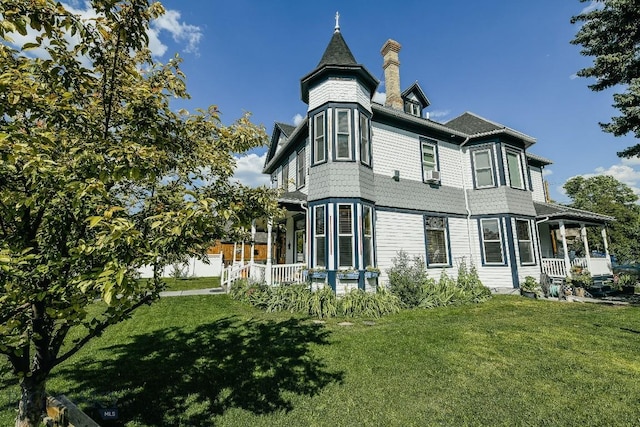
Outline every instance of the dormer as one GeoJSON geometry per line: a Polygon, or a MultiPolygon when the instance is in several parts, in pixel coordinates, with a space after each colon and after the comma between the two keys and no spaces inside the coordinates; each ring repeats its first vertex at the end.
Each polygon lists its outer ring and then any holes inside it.
{"type": "Polygon", "coordinates": [[[422,117],[422,111],[431,104],[430,103],[417,81],[400,94],[404,105],[404,112],[418,117],[422,117]]]}

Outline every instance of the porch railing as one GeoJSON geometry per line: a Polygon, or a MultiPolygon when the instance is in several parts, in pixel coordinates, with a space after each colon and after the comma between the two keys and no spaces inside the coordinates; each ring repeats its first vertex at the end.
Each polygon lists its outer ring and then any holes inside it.
{"type": "MultiPolygon", "coordinates": [[[[248,264],[244,265],[236,264],[223,269],[221,279],[222,286],[228,290],[230,285],[237,280],[243,278],[250,279],[257,282],[266,282],[267,268],[265,264],[248,264]]],[[[273,264],[271,267],[271,283],[275,285],[280,284],[300,283],[306,280],[303,273],[306,263],[297,263],[295,264],[273,264]]]]}
{"type": "MultiPolygon", "coordinates": [[[[587,262],[587,258],[582,257],[571,260],[571,266],[579,266],[586,269],[590,267],[589,271],[592,276],[608,275],[612,275],[612,268],[610,262],[607,258],[591,257],[587,262]]],[[[564,259],[560,258],[542,258],[542,272],[547,274],[552,277],[560,277],[564,278],[570,274],[566,269],[564,259]]]]}

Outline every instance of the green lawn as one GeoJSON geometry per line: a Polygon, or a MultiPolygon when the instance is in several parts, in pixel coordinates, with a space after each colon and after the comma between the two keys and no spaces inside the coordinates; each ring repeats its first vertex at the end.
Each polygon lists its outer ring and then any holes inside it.
{"type": "Polygon", "coordinates": [[[195,277],[197,278],[178,279],[172,278],[168,278],[164,279],[167,285],[166,291],[182,291],[187,290],[198,289],[215,288],[220,287],[220,277],[195,277]]]}
{"type": "MultiPolygon", "coordinates": [[[[513,296],[498,296],[483,304],[459,307],[408,311],[376,320],[373,326],[356,319],[351,326],[339,326],[340,318],[318,325],[308,319],[282,314],[265,314],[222,296],[171,297],[139,310],[131,320],[112,328],[55,371],[48,387],[53,394],[63,393],[84,406],[98,399],[119,398],[120,417],[127,426],[381,426],[469,425],[496,426],[585,426],[640,425],[640,308],[534,300],[513,296]]],[[[0,425],[12,425],[18,390],[1,361],[0,366],[0,425]]]]}

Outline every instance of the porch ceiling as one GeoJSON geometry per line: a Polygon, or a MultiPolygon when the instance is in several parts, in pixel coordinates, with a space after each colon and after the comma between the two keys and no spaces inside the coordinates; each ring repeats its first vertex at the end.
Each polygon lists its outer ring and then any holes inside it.
{"type": "Polygon", "coordinates": [[[608,216],[557,204],[534,202],[534,206],[536,211],[537,220],[549,219],[550,220],[567,220],[577,222],[583,222],[603,225],[610,222],[614,221],[615,217],[608,216]]]}

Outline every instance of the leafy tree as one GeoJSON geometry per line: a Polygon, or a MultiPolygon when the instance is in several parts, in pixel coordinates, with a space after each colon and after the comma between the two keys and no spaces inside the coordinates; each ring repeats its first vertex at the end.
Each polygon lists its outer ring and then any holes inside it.
{"type": "MultiPolygon", "coordinates": [[[[595,57],[593,65],[577,72],[580,77],[594,77],[598,80],[588,87],[595,91],[600,91],[621,85],[625,92],[613,94],[614,107],[622,112],[621,116],[613,117],[611,123],[600,123],[604,131],[620,136],[633,132],[636,138],[640,138],[640,51],[638,47],[640,43],[640,8],[637,0],[596,0],[597,7],[571,18],[571,23],[583,23],[571,43],[582,46],[581,54],[595,57]]],[[[621,157],[630,158],[640,155],[640,143],[617,153],[621,157]]],[[[592,0],[579,0],[583,2],[592,0]]]]}
{"type": "MultiPolygon", "coordinates": [[[[564,185],[567,194],[572,200],[571,207],[611,216],[615,218],[608,228],[607,233],[611,241],[610,252],[615,255],[620,262],[632,262],[640,260],[640,205],[637,204],[638,196],[634,194],[630,187],[618,181],[613,176],[599,175],[588,178],[580,176],[569,179],[564,185]]],[[[588,236],[590,241],[600,241],[600,236],[588,236]]]]}
{"type": "Polygon", "coordinates": [[[97,17],[83,20],[52,0],[0,0],[0,45],[0,269],[0,353],[6,355],[22,389],[16,426],[38,426],[45,409],[46,381],[50,371],[111,325],[128,317],[135,309],[156,299],[163,285],[158,275],[162,267],[187,256],[204,256],[211,241],[233,231],[228,224],[246,225],[251,218],[273,214],[277,208],[272,192],[265,188],[252,189],[230,181],[234,168],[233,155],[264,144],[267,134],[245,116],[229,126],[222,125],[216,107],[193,114],[171,111],[169,100],[188,97],[177,57],[162,65],[153,59],[148,49],[147,24],[164,12],[160,3],[149,4],[146,0],[91,0],[97,17]],[[136,270],[143,265],[154,265],[154,279],[136,280],[136,270]],[[11,43],[17,32],[35,40],[18,48],[11,43]],[[73,327],[75,341],[65,339],[73,327]]]}

